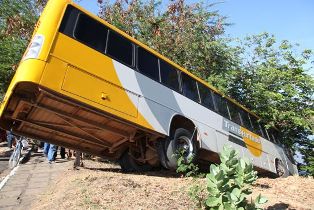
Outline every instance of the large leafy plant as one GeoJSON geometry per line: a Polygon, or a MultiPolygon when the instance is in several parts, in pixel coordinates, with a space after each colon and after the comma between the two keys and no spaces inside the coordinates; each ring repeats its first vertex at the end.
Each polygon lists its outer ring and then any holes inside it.
{"type": "Polygon", "coordinates": [[[252,185],[257,179],[257,172],[253,170],[253,165],[246,160],[238,158],[238,154],[235,150],[228,146],[225,146],[220,156],[221,163],[218,165],[211,164],[210,169],[210,173],[206,177],[207,184],[206,188],[199,185],[194,185],[190,190],[190,195],[194,201],[195,199],[199,207],[204,207],[207,209],[240,209],[258,209],[257,204],[262,204],[267,202],[267,199],[260,195],[254,200],[249,202],[248,198],[252,192],[251,189],[252,185]]]}

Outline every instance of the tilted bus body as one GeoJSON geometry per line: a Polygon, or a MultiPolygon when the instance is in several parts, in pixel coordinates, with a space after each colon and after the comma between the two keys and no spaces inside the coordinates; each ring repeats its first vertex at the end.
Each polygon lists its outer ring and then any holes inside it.
{"type": "Polygon", "coordinates": [[[16,133],[107,158],[119,159],[123,170],[143,170],[161,164],[167,168],[176,168],[174,154],[177,149],[184,149],[186,158],[196,154],[200,160],[217,161],[217,155],[225,144],[231,145],[239,151],[241,155],[249,158],[259,170],[280,174],[296,174],[297,171],[292,159],[276,142],[276,131],[272,129],[267,130],[260,124],[257,116],[239,104],[227,97],[192,74],[111,25],[67,0],[49,1],[36,26],[32,40],[23,57],[2,103],[0,110],[0,124],[2,128],[11,129],[16,133]]]}

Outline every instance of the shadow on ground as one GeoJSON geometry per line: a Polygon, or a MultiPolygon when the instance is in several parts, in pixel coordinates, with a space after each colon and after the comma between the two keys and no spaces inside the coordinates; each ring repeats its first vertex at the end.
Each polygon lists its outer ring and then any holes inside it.
{"type": "Polygon", "coordinates": [[[268,207],[267,210],[285,210],[287,209],[292,210],[296,210],[293,208],[288,208],[289,206],[289,204],[283,203],[277,203],[273,205],[268,207]]]}
{"type": "MultiPolygon", "coordinates": [[[[114,173],[127,174],[139,175],[150,176],[165,177],[178,178],[181,176],[174,171],[171,171],[160,168],[157,168],[147,172],[122,172],[122,171],[119,165],[115,164],[116,167],[90,167],[86,166],[82,167],[82,168],[93,171],[112,172],[114,173]]],[[[114,163],[110,163],[108,164],[112,164],[114,163]]]]}

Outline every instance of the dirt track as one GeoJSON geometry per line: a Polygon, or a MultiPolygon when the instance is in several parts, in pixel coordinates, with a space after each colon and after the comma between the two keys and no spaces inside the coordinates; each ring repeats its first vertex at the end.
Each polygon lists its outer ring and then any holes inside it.
{"type": "MultiPolygon", "coordinates": [[[[52,186],[37,202],[33,204],[33,209],[194,209],[195,207],[187,193],[189,187],[194,181],[190,178],[181,178],[174,174],[165,171],[151,172],[143,174],[124,174],[120,172],[119,166],[108,163],[102,163],[90,161],[85,161],[85,167],[78,170],[69,169],[59,178],[57,186],[52,186]]],[[[270,200],[265,207],[267,209],[314,209],[314,182],[312,178],[290,177],[281,179],[272,179],[260,178],[254,188],[254,196],[258,195],[260,192],[270,200]]]]}

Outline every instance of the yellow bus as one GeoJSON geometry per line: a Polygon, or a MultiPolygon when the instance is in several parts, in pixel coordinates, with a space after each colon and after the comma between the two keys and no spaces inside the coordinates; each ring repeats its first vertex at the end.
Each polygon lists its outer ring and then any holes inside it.
{"type": "Polygon", "coordinates": [[[265,129],[256,115],[181,67],[120,30],[68,0],[50,0],[44,10],[35,28],[32,39],[22,59],[0,107],[0,126],[15,133],[114,160],[118,160],[123,171],[142,171],[161,165],[169,169],[176,169],[176,150],[183,149],[185,159],[193,157],[199,161],[218,162],[218,155],[224,145],[231,145],[239,151],[241,155],[249,158],[257,169],[279,175],[297,174],[293,159],[278,142],[276,129],[265,129]]]}

